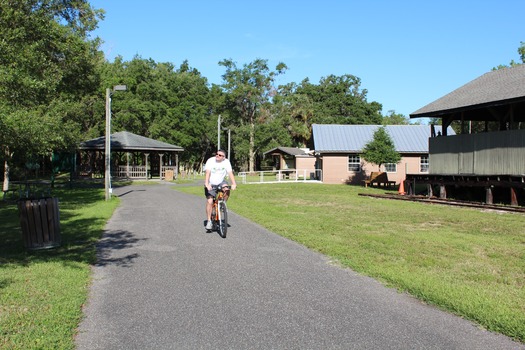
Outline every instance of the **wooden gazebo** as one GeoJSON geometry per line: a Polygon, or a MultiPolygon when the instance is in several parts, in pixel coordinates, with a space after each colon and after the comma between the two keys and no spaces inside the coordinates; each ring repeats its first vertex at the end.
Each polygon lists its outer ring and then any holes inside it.
{"type": "MultiPolygon", "coordinates": [[[[157,177],[161,179],[165,178],[167,170],[173,171],[174,176],[177,176],[179,163],[178,156],[180,152],[184,151],[182,147],[149,138],[124,131],[111,134],[110,142],[111,156],[111,176],[117,178],[144,179],[148,179],[157,177]]],[[[77,158],[77,174],[81,177],[103,177],[105,168],[105,137],[104,136],[83,142],[79,146],[79,155],[77,158]]]]}

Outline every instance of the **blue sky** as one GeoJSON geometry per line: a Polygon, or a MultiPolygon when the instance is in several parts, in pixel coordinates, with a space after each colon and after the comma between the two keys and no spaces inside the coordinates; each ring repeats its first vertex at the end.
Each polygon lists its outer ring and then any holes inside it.
{"type": "Polygon", "coordinates": [[[323,76],[349,74],[360,77],[362,89],[366,89],[368,102],[377,101],[383,105],[383,113],[393,110],[406,116],[420,108],[489,71],[500,64],[509,64],[510,60],[520,61],[517,51],[521,41],[525,41],[525,0],[511,0],[490,1],[486,0],[397,1],[311,0],[253,1],[157,0],[91,0],[92,7],[106,10],[106,17],[94,34],[105,40],[102,49],[110,62],[118,55],[129,61],[136,55],[159,62],[172,62],[177,68],[185,60],[212,83],[220,84],[225,70],[217,62],[230,57],[239,67],[258,58],[267,59],[272,69],[281,61],[289,67],[288,71],[277,79],[277,84],[292,82],[299,83],[306,78],[316,85],[323,76]]]}

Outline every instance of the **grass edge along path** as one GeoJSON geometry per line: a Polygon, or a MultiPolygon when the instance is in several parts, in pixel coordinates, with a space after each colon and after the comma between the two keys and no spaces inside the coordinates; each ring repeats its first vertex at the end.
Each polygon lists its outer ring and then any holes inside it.
{"type": "Polygon", "coordinates": [[[91,266],[96,260],[95,244],[100,238],[106,223],[120,202],[116,196],[109,202],[104,201],[104,190],[89,188],[87,189],[53,189],[53,196],[59,198],[60,220],[62,243],[59,248],[29,252],[24,250],[23,245],[16,204],[0,203],[0,239],[3,243],[0,249],[0,349],[74,349],[74,336],[83,315],[82,306],[86,302],[92,277],[91,266]]]}
{"type": "MultiPolygon", "coordinates": [[[[428,303],[475,322],[486,329],[506,335],[518,341],[525,342],[525,218],[523,214],[488,212],[472,209],[379,199],[358,195],[358,193],[381,193],[385,190],[342,185],[298,184],[269,184],[241,185],[233,193],[228,203],[230,210],[259,224],[276,233],[336,260],[343,266],[377,279],[388,286],[410,294],[428,303]]],[[[202,187],[173,187],[183,192],[201,195],[202,187]]]]}

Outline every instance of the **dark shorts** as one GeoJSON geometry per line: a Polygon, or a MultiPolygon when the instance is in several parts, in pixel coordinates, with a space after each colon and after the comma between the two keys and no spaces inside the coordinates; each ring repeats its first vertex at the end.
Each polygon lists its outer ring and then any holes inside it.
{"type": "Polygon", "coordinates": [[[225,186],[229,186],[228,182],[224,181],[221,184],[217,185],[212,185],[212,190],[209,191],[205,185],[204,187],[205,198],[214,198],[217,194],[217,188],[225,186]]]}

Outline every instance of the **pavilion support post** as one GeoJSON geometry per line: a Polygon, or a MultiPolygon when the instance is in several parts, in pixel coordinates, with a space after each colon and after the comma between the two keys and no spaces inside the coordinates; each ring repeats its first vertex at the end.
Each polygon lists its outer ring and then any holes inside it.
{"type": "Polygon", "coordinates": [[[427,188],[428,197],[431,198],[433,197],[433,188],[431,184],[429,184],[428,183],[427,188]]]}
{"type": "Polygon", "coordinates": [[[518,202],[517,195],[515,188],[511,187],[510,188],[511,205],[514,206],[518,206],[518,202]]]}
{"type": "Polygon", "coordinates": [[[127,163],[126,170],[126,175],[128,179],[130,177],[129,170],[130,156],[129,152],[126,152],[127,163]]]}
{"type": "Polygon", "coordinates": [[[96,164],[97,152],[95,151],[88,152],[89,161],[90,169],[90,177],[95,177],[95,173],[99,170],[97,169],[96,168],[96,164]]]}
{"type": "Polygon", "coordinates": [[[486,194],[485,199],[486,197],[485,202],[487,204],[493,204],[493,196],[492,187],[490,186],[485,189],[486,194]]]}
{"type": "Polygon", "coordinates": [[[150,179],[149,178],[148,173],[148,161],[149,153],[144,153],[145,157],[145,166],[146,180],[150,179]]]}
{"type": "Polygon", "coordinates": [[[412,181],[408,180],[405,180],[406,190],[407,195],[414,195],[413,184],[413,179],[412,181]]]}
{"type": "Polygon", "coordinates": [[[163,153],[159,153],[159,179],[162,180],[163,178],[163,158],[164,154],[163,153]]]}
{"type": "Polygon", "coordinates": [[[439,194],[440,199],[445,199],[447,198],[446,187],[444,184],[441,184],[440,187],[440,196],[439,194]]]}
{"type": "Polygon", "coordinates": [[[178,155],[179,154],[175,153],[175,162],[176,164],[175,179],[178,179],[179,165],[179,160],[178,155]]]}

